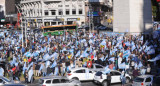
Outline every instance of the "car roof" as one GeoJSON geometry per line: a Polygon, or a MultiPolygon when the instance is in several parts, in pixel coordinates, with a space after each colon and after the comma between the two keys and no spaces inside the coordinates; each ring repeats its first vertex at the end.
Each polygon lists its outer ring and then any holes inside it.
{"type": "Polygon", "coordinates": [[[153,77],[153,75],[142,75],[137,77],[142,78],[153,77]]]}
{"type": "Polygon", "coordinates": [[[83,67],[79,67],[81,68],[74,68],[69,71],[74,71],[83,69],[87,69],[90,70],[90,69],[83,67]]]}
{"type": "Polygon", "coordinates": [[[48,76],[46,77],[39,78],[44,80],[45,79],[69,79],[67,77],[63,76],[48,76]]]}

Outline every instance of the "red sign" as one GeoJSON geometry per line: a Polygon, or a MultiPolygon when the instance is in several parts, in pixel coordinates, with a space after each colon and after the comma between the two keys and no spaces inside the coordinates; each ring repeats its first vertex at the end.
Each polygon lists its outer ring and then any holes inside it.
{"type": "Polygon", "coordinates": [[[157,2],[160,2],[160,0],[157,0],[157,2]]]}

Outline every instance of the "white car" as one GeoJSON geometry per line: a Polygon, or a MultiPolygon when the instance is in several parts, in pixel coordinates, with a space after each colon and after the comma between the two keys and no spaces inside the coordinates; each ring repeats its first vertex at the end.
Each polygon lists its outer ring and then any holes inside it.
{"type": "Polygon", "coordinates": [[[105,69],[106,68],[99,64],[92,64],[91,68],[88,68],[91,70],[96,72],[99,71],[104,71],[105,69]]]}
{"type": "Polygon", "coordinates": [[[81,82],[77,80],[70,80],[66,77],[60,76],[50,76],[48,77],[43,77],[39,79],[39,82],[38,86],[81,86],[81,82]]]}
{"type": "Polygon", "coordinates": [[[133,81],[133,82],[132,86],[152,86],[153,79],[153,75],[143,75],[136,77],[133,81]]]}
{"type": "Polygon", "coordinates": [[[8,79],[2,76],[0,76],[0,86],[2,86],[6,84],[10,84],[15,82],[11,81],[8,79]]]}
{"type": "MultiPolygon", "coordinates": [[[[104,74],[104,73],[100,71],[96,73],[94,77],[94,83],[98,84],[102,84],[100,85],[105,86],[107,83],[107,74],[104,74]]],[[[117,83],[121,82],[120,75],[121,77],[121,72],[115,70],[111,70],[110,75],[111,73],[111,83],[117,83]]],[[[132,77],[127,74],[125,74],[126,79],[126,83],[129,83],[131,79],[131,78],[132,77]]]]}
{"type": "Polygon", "coordinates": [[[67,72],[67,76],[69,79],[73,79],[81,81],[88,81],[93,80],[95,73],[95,72],[87,68],[73,68],[75,69],[71,69],[71,70],[67,72]]]}

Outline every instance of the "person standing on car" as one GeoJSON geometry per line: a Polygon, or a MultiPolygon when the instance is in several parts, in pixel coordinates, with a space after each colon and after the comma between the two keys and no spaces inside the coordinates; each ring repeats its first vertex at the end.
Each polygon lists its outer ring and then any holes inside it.
{"type": "Polygon", "coordinates": [[[112,74],[108,73],[107,78],[107,86],[110,86],[111,84],[111,75],[112,74]]]}

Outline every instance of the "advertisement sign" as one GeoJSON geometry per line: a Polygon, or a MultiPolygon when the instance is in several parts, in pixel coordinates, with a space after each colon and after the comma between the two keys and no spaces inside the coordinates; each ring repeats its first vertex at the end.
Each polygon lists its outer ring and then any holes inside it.
{"type": "MultiPolygon", "coordinates": [[[[100,12],[94,11],[93,13],[93,16],[100,16],[100,12]]],[[[90,15],[91,17],[92,13],[89,14],[89,11],[87,16],[88,16],[90,15]]]]}
{"type": "Polygon", "coordinates": [[[67,18],[67,21],[77,21],[77,18],[67,18]]]}

